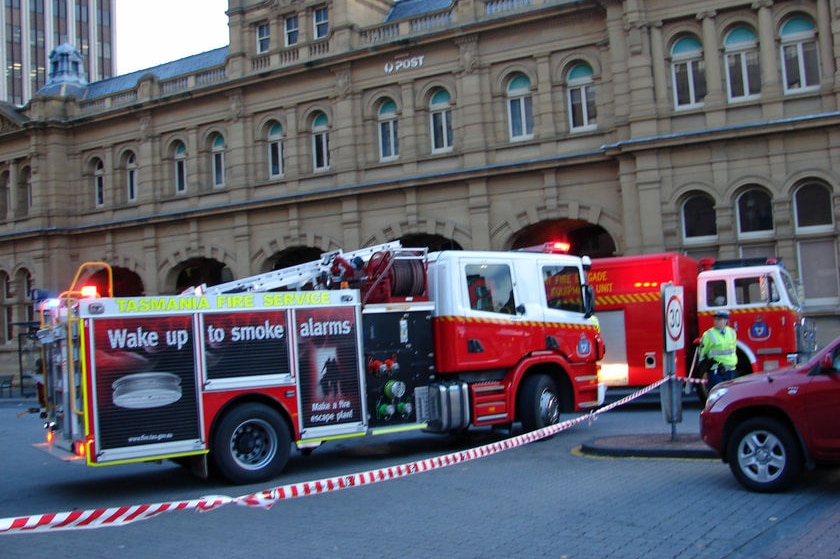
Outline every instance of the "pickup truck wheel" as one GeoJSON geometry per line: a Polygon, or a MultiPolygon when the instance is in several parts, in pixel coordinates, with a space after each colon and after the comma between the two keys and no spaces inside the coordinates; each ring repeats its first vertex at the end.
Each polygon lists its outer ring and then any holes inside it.
{"type": "Polygon", "coordinates": [[[560,400],[556,386],[553,380],[548,375],[535,375],[525,379],[521,387],[518,400],[519,415],[524,431],[530,431],[537,430],[558,423],[560,419],[560,400]]]}
{"type": "Polygon", "coordinates": [[[214,462],[220,473],[231,482],[239,484],[247,484],[268,480],[280,474],[287,462],[290,452],[291,438],[287,424],[276,410],[262,404],[248,403],[234,408],[226,413],[216,428],[212,446],[212,451],[214,462]]]}
{"type": "Polygon", "coordinates": [[[757,417],[745,421],[734,430],[727,449],[727,458],[732,472],[737,480],[748,489],[759,492],[772,492],[783,491],[792,485],[802,470],[803,458],[797,439],[788,427],[776,419],[757,417]]]}

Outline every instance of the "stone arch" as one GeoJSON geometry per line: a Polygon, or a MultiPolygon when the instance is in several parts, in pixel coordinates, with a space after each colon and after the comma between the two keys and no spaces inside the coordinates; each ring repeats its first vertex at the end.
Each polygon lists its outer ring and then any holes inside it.
{"type": "Polygon", "coordinates": [[[450,220],[442,220],[432,217],[419,217],[417,221],[409,223],[408,221],[394,222],[364,238],[360,248],[376,245],[398,239],[403,236],[418,234],[438,235],[453,240],[463,247],[472,247],[472,235],[467,227],[461,226],[450,220]]]}
{"type": "Polygon", "coordinates": [[[251,267],[252,270],[259,270],[259,273],[269,271],[267,264],[275,255],[284,251],[291,247],[296,247],[305,246],[319,249],[322,253],[327,252],[341,248],[341,244],[338,240],[328,236],[312,233],[302,233],[295,236],[290,235],[280,238],[272,239],[264,243],[254,251],[250,259],[251,267]]]}
{"type": "Polygon", "coordinates": [[[695,180],[681,185],[674,189],[668,202],[670,205],[678,209],[685,200],[688,195],[699,191],[709,195],[714,200],[716,205],[723,203],[728,203],[728,199],[721,196],[720,190],[717,190],[712,182],[703,180],[695,180]]]}
{"type": "Polygon", "coordinates": [[[496,69],[493,78],[492,95],[497,96],[505,96],[507,91],[507,86],[512,77],[519,74],[524,75],[530,81],[532,90],[536,90],[538,82],[536,69],[533,64],[527,64],[520,62],[512,62],[496,69]]]}
{"type": "Polygon", "coordinates": [[[550,209],[544,206],[525,208],[515,214],[511,213],[490,228],[491,250],[510,250],[516,236],[525,229],[531,226],[536,226],[543,222],[552,221],[569,220],[575,222],[584,222],[601,227],[610,238],[614,246],[615,254],[621,254],[622,237],[620,233],[623,229],[620,218],[604,210],[602,206],[594,204],[582,203],[576,200],[559,200],[556,208],[550,209]]]}
{"type": "Polygon", "coordinates": [[[579,63],[585,63],[591,68],[593,81],[599,81],[602,77],[602,71],[600,62],[597,54],[590,53],[584,50],[573,52],[565,56],[556,64],[554,75],[551,77],[553,82],[559,84],[565,84],[567,80],[566,77],[570,69],[579,63]]]}
{"type": "Polygon", "coordinates": [[[427,111],[431,100],[432,93],[438,89],[445,89],[450,96],[450,106],[453,107],[459,103],[456,95],[456,88],[454,82],[450,79],[445,79],[435,78],[418,88],[416,96],[416,106],[419,111],[427,111]]]}
{"type": "Polygon", "coordinates": [[[403,107],[402,97],[397,87],[381,87],[365,92],[363,99],[363,117],[375,120],[378,114],[379,106],[383,99],[387,98],[393,101],[396,106],[396,111],[398,115],[402,113],[403,107]]]}
{"type": "Polygon", "coordinates": [[[773,201],[777,200],[782,193],[781,186],[769,177],[757,175],[746,175],[739,178],[728,185],[725,191],[726,196],[728,201],[733,202],[741,193],[746,187],[757,186],[763,188],[769,192],[773,201]]]}
{"type": "Polygon", "coordinates": [[[831,189],[832,194],[836,195],[840,190],[840,178],[834,173],[821,169],[812,169],[808,170],[801,170],[788,176],[781,187],[781,191],[788,199],[792,199],[793,192],[805,182],[810,181],[821,182],[831,189]]]}
{"type": "Polygon", "coordinates": [[[191,247],[175,251],[164,257],[159,262],[157,268],[158,285],[163,290],[172,291],[175,287],[178,276],[190,259],[203,259],[214,260],[231,269],[236,269],[237,256],[223,247],[214,245],[200,245],[196,247],[191,247]]]}

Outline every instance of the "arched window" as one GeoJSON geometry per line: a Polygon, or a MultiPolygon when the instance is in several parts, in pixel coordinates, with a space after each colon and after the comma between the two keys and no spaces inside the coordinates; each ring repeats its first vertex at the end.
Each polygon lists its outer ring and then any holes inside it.
{"type": "Polygon", "coordinates": [[[380,161],[387,161],[396,159],[399,154],[398,132],[397,109],[395,102],[390,99],[385,99],[380,105],[378,113],[378,124],[380,155],[380,161]]]}
{"type": "Polygon", "coordinates": [[[595,92],[593,82],[593,70],[588,64],[579,63],[572,67],[567,76],[569,121],[571,131],[581,131],[594,129],[596,125],[596,115],[595,92]]]}
{"type": "Polygon", "coordinates": [[[137,199],[137,162],[135,154],[132,152],[128,152],[125,157],[126,189],[126,198],[128,202],[135,202],[137,199]]]}
{"type": "Polygon", "coordinates": [[[225,144],[224,137],[220,134],[214,134],[211,145],[212,151],[212,160],[213,188],[225,186],[225,144]]]}
{"type": "Polygon", "coordinates": [[[671,50],[673,87],[675,103],[677,109],[693,108],[702,106],[706,93],[705,66],[704,66],[702,45],[694,36],[684,36],[675,42],[671,50]]]}
{"type": "Polygon", "coordinates": [[[704,193],[693,193],[683,202],[682,211],[683,233],[685,241],[696,242],[701,242],[714,241],[717,237],[716,214],[712,197],[704,193]]]}
{"type": "Polygon", "coordinates": [[[329,122],[327,116],[322,112],[318,112],[313,119],[312,124],[313,152],[313,169],[315,172],[328,170],[330,165],[329,138],[329,122]]]}
{"type": "Polygon", "coordinates": [[[738,231],[740,237],[762,237],[772,233],[774,228],[772,209],[772,202],[769,194],[761,188],[750,188],[741,194],[737,200],[738,231]]]}
{"type": "Polygon", "coordinates": [[[451,151],[453,147],[452,119],[449,93],[443,89],[437,89],[431,97],[429,106],[432,147],[432,153],[438,153],[451,151]]]}
{"type": "Polygon", "coordinates": [[[268,145],[268,170],[269,178],[278,178],[284,175],[283,127],[278,123],[274,121],[269,128],[267,137],[268,145]]]}
{"type": "Polygon", "coordinates": [[[105,173],[104,164],[101,159],[96,158],[92,161],[93,177],[93,191],[95,207],[103,207],[105,203],[105,173]]]}
{"type": "Polygon", "coordinates": [[[810,19],[800,16],[796,16],[787,20],[780,29],[782,66],[784,78],[784,93],[795,93],[815,89],[819,86],[820,74],[815,25],[810,19]]]}
{"type": "Polygon", "coordinates": [[[727,84],[727,93],[730,101],[742,101],[757,98],[760,92],[761,83],[758,47],[756,36],[753,30],[745,26],[738,26],[728,33],[724,41],[727,84]]]}
{"type": "Polygon", "coordinates": [[[533,138],[533,131],[534,125],[532,107],[531,82],[524,74],[516,74],[508,83],[506,92],[508,109],[509,135],[511,141],[527,140],[533,138]]]}
{"type": "Polygon", "coordinates": [[[32,205],[31,169],[27,166],[20,169],[17,182],[17,209],[16,214],[19,216],[27,216],[32,205]]]}
{"type": "Polygon", "coordinates": [[[187,152],[185,144],[178,140],[174,145],[173,153],[174,167],[173,171],[174,177],[175,194],[181,194],[187,191],[187,152]]]}
{"type": "Polygon", "coordinates": [[[830,190],[825,185],[815,182],[810,182],[804,184],[797,189],[794,196],[794,202],[796,218],[795,226],[798,233],[823,232],[830,232],[834,230],[833,204],[830,190]]]}

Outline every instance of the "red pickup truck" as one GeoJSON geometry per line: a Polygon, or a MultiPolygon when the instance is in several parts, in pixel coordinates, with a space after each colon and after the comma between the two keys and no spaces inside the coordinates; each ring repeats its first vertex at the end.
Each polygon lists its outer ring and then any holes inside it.
{"type": "Polygon", "coordinates": [[[799,477],[804,467],[812,468],[819,464],[840,464],[840,337],[805,362],[788,368],[744,376],[715,386],[709,395],[705,407],[700,416],[700,429],[703,440],[718,453],[740,483],[751,491],[772,492],[787,490],[799,477]]]}

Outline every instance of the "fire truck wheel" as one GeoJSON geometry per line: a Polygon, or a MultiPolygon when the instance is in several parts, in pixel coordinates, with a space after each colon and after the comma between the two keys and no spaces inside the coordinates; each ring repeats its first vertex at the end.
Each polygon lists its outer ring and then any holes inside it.
{"type": "Polygon", "coordinates": [[[549,376],[540,374],[531,376],[525,379],[520,389],[518,400],[519,415],[523,428],[526,432],[543,428],[558,423],[560,419],[560,400],[555,383],[549,376]]]}
{"type": "Polygon", "coordinates": [[[255,403],[246,403],[229,410],[220,421],[216,429],[212,447],[214,462],[220,473],[233,483],[246,484],[269,480],[279,475],[285,466],[290,455],[291,437],[287,424],[276,410],[264,405],[255,403]]]}

